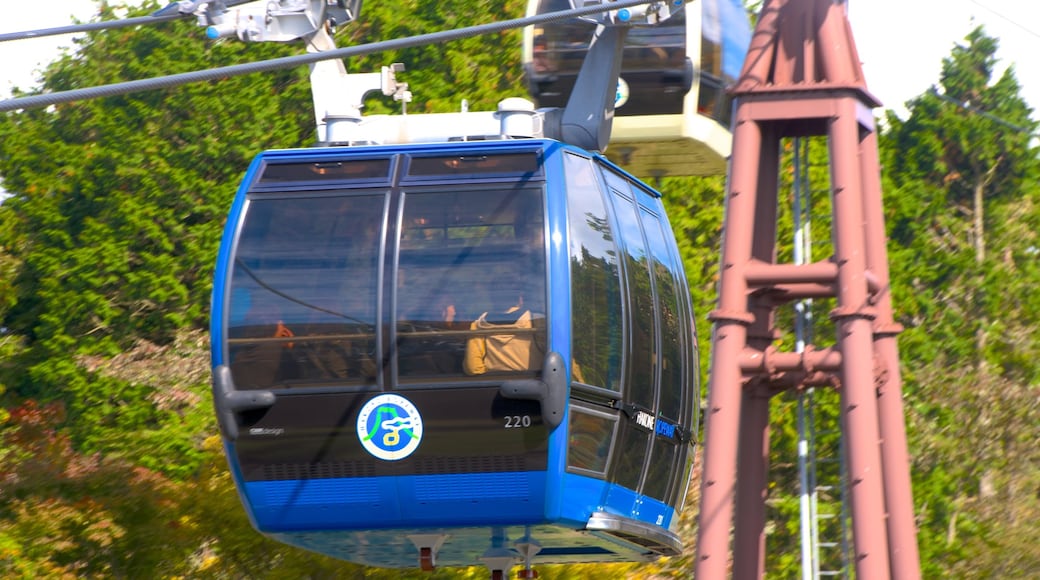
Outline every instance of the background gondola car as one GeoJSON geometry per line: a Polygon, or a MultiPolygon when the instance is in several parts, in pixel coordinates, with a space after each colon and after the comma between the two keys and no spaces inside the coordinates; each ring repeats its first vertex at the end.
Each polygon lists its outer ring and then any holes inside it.
{"type": "Polygon", "coordinates": [[[212,308],[214,398],[234,478],[255,527],[279,540],[347,560],[387,567],[477,564],[496,555],[531,562],[628,561],[678,553],[681,547],[675,531],[690,472],[698,402],[696,345],[689,296],[678,251],[658,194],[602,157],[550,140],[526,140],[271,151],[260,154],[249,168],[231,210],[217,265],[212,308]]]}
{"type": "MultiPolygon", "coordinates": [[[[625,44],[615,113],[608,156],[634,174],[644,178],[671,175],[714,175],[724,173],[731,146],[731,100],[724,89],[738,78],[750,40],[751,29],[746,10],[740,0],[693,0],[682,10],[658,25],[631,28],[625,44]]],[[[558,107],[566,103],[586,53],[594,24],[576,19],[526,28],[524,34],[523,64],[529,92],[541,107],[558,107]]],[[[529,0],[528,14],[539,14],[569,9],[571,0],[529,0]]]]}

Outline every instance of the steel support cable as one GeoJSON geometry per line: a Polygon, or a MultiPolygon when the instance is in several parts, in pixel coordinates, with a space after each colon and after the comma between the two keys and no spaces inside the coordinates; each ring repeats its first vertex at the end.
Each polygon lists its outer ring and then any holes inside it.
{"type": "Polygon", "coordinates": [[[452,30],[313,53],[204,70],[74,90],[26,96],[0,101],[0,112],[42,107],[81,100],[107,97],[142,91],[169,88],[191,83],[218,80],[232,77],[293,67],[328,60],[360,56],[379,52],[447,42],[470,37],[501,32],[511,29],[552,22],[646,4],[652,0],[623,0],[615,2],[584,7],[452,30]]]}
{"type": "Polygon", "coordinates": [[[1001,117],[983,110],[968,103],[962,102],[948,95],[939,93],[934,86],[926,92],[944,101],[988,119],[996,123],[1007,127],[1013,130],[1035,137],[1040,137],[1040,134],[1034,132],[1030,128],[1015,124],[1001,117]]]}
{"type": "MultiPolygon", "coordinates": [[[[0,33],[0,42],[37,38],[67,34],[75,34],[100,30],[116,29],[141,25],[156,24],[189,17],[196,17],[191,13],[175,13],[166,15],[155,15],[103,21],[33,30],[7,33],[0,33]]],[[[231,0],[225,3],[228,8],[254,1],[252,0],[231,0]]]]}
{"type": "Polygon", "coordinates": [[[69,25],[58,27],[0,34],[0,42],[38,38],[57,35],[72,34],[101,30],[115,29],[140,25],[160,23],[192,15],[178,14],[161,16],[148,16],[104,21],[75,25],[69,25]]]}

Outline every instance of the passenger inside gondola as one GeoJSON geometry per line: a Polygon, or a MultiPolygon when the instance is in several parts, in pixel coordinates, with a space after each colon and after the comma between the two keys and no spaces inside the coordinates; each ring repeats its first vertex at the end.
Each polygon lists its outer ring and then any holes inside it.
{"type": "Polygon", "coordinates": [[[382,206],[377,196],[358,196],[346,198],[329,197],[260,199],[253,202],[243,228],[231,278],[228,357],[237,389],[259,389],[374,380],[376,279],[382,206]]]}
{"type": "Polygon", "coordinates": [[[544,346],[537,339],[534,330],[535,320],[531,310],[525,306],[523,292],[518,291],[502,295],[513,298],[502,302],[497,309],[484,312],[478,319],[471,324],[471,329],[477,333],[467,341],[464,371],[469,375],[481,375],[487,373],[529,371],[538,368],[544,355],[544,346]]]}
{"type": "Polygon", "coordinates": [[[290,350],[295,346],[294,342],[285,340],[294,336],[293,332],[285,325],[281,309],[268,300],[252,299],[254,302],[244,316],[250,321],[250,325],[244,329],[240,338],[253,340],[232,352],[231,369],[238,388],[267,388],[284,378],[288,366],[292,364],[290,350]]]}
{"type": "Polygon", "coordinates": [[[398,274],[399,315],[398,320],[398,358],[401,375],[408,376],[457,375],[461,372],[461,341],[451,335],[451,331],[458,330],[456,301],[451,291],[428,275],[424,275],[422,280],[409,282],[413,275],[409,269],[399,269],[398,274]]]}

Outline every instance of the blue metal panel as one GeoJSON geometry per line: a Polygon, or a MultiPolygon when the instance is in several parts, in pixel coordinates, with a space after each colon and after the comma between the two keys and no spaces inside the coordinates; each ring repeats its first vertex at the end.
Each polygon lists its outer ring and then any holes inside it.
{"type": "Polygon", "coordinates": [[[645,496],[641,496],[640,500],[639,513],[636,519],[668,529],[677,513],[674,507],[668,505],[658,500],[645,496]]]}
{"type": "Polygon", "coordinates": [[[603,499],[610,485],[605,480],[572,473],[565,473],[561,478],[563,482],[562,494],[562,501],[564,508],[557,520],[563,523],[575,524],[581,526],[585,524],[593,513],[604,509],[603,499]]]}
{"type": "Polygon", "coordinates": [[[396,505],[392,486],[381,486],[379,478],[344,480],[305,480],[266,482],[248,482],[244,485],[249,502],[255,513],[259,530],[267,532],[337,528],[343,527],[344,513],[349,513],[351,518],[361,518],[367,522],[396,519],[396,505]]]}
{"type": "Polygon", "coordinates": [[[396,485],[401,503],[401,526],[454,526],[530,524],[544,522],[546,473],[538,471],[526,472],[454,474],[450,475],[397,477],[396,485]]]}
{"type": "MultiPolygon", "coordinates": [[[[571,314],[569,260],[567,233],[567,203],[562,155],[565,147],[557,143],[546,146],[544,165],[547,176],[547,228],[548,244],[550,325],[549,348],[562,356],[564,363],[569,366],[571,358],[570,327],[571,314]]],[[[550,436],[547,470],[548,475],[545,513],[548,519],[555,520],[559,518],[564,506],[563,492],[566,486],[562,478],[565,471],[569,415],[569,409],[564,415],[560,425],[550,436]]]]}
{"type": "Polygon", "coordinates": [[[605,511],[634,519],[640,519],[638,515],[639,509],[639,501],[640,495],[631,489],[623,486],[611,483],[606,494],[605,505],[605,511]]]}
{"type": "Polygon", "coordinates": [[[529,472],[485,473],[444,475],[322,479],[248,482],[243,484],[247,503],[253,509],[258,529],[272,533],[293,531],[346,529],[361,530],[392,528],[513,525],[545,522],[543,513],[546,472],[529,472]]]}
{"type": "Polygon", "coordinates": [[[661,501],[641,494],[637,494],[633,490],[614,484],[609,484],[604,511],[617,514],[651,524],[657,525],[667,529],[676,514],[675,509],[661,501]]]}
{"type": "Polygon", "coordinates": [[[345,521],[362,523],[371,528],[374,522],[381,522],[380,528],[400,518],[395,489],[381,478],[353,478],[348,479],[293,480],[281,481],[246,482],[244,486],[249,503],[252,507],[260,531],[271,532],[298,530],[343,529],[345,521]]]}

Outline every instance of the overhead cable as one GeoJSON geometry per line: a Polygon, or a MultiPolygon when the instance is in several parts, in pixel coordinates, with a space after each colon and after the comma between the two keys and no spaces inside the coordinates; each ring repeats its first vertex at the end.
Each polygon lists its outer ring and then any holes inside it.
{"type": "Polygon", "coordinates": [[[1027,33],[1033,36],[1040,37],[1040,34],[1033,30],[1023,25],[1021,21],[1012,18],[998,12],[992,8],[983,4],[976,0],[970,0],[970,2],[989,12],[1011,24],[1020,28],[1027,33]]]}
{"type": "Polygon", "coordinates": [[[99,30],[114,29],[169,21],[179,19],[185,15],[174,14],[163,16],[148,16],[96,22],[74,25],[0,34],[0,42],[20,40],[66,34],[75,34],[99,30]]]}
{"type": "MultiPolygon", "coordinates": [[[[116,29],[135,26],[156,24],[188,17],[194,17],[193,13],[174,13],[161,14],[157,13],[147,16],[127,18],[40,29],[6,33],[0,33],[0,42],[29,39],[68,34],[76,34],[100,30],[116,29]]],[[[230,0],[225,4],[230,7],[250,2],[253,0],[230,0]]]]}
{"type": "Polygon", "coordinates": [[[994,114],[981,109],[967,102],[963,102],[956,99],[945,94],[939,93],[937,89],[933,86],[926,92],[944,101],[988,119],[996,123],[1022,133],[1034,136],[1040,136],[1034,132],[1032,128],[1016,124],[994,114]]]}
{"type": "Polygon", "coordinates": [[[501,32],[511,29],[559,21],[619,9],[648,4],[651,0],[624,0],[618,1],[457,29],[319,52],[165,76],[73,90],[20,97],[0,101],[0,112],[42,107],[81,100],[108,97],[142,91],[163,89],[196,82],[220,80],[230,77],[289,68],[321,61],[361,56],[386,51],[447,42],[476,36],[501,32]]]}

